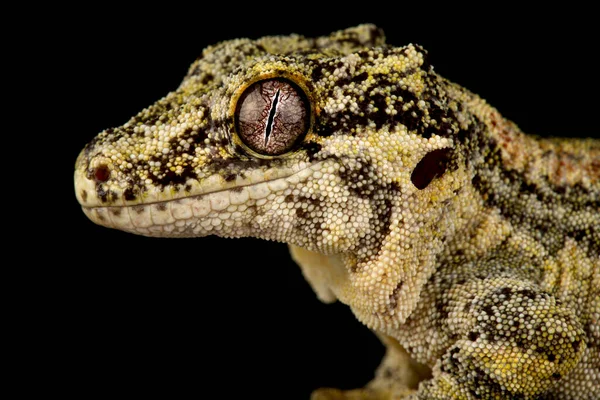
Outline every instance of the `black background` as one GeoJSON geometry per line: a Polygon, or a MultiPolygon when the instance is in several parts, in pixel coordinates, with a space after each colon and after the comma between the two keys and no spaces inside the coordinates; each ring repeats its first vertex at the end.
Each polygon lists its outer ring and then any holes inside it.
{"type": "Polygon", "coordinates": [[[35,343],[40,350],[43,368],[59,373],[51,385],[67,394],[155,394],[173,398],[190,391],[202,398],[258,397],[273,399],[307,399],[312,389],[324,386],[350,388],[364,385],[370,378],[384,350],[373,335],[355,319],[346,306],[321,304],[289,257],[286,245],[252,239],[151,239],[96,226],[85,217],[76,202],[72,186],[73,165],[80,149],[102,129],[122,124],[140,110],[177,87],[188,67],[207,45],[231,38],[296,33],[312,36],[370,21],[384,28],[389,44],[402,45],[413,42],[426,47],[437,72],[481,95],[528,133],[561,136],[598,136],[598,34],[588,17],[594,14],[590,9],[537,9],[526,14],[519,8],[487,10],[441,10],[428,3],[418,8],[365,3],[355,9],[340,6],[330,15],[306,3],[286,3],[286,7],[263,4],[240,6],[225,3],[192,9],[174,3],[128,12],[121,7],[51,10],[61,16],[47,21],[38,38],[42,46],[32,65],[34,76],[44,76],[44,92],[32,91],[36,106],[49,112],[37,134],[49,142],[40,149],[46,161],[35,164],[41,184],[34,199],[37,211],[27,227],[28,249],[22,257],[37,260],[29,274],[24,292],[32,299],[31,316],[36,326],[35,343]]]}

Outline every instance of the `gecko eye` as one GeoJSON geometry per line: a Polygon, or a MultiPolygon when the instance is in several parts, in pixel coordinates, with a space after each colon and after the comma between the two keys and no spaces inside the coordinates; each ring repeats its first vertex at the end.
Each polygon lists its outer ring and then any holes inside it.
{"type": "Polygon", "coordinates": [[[296,143],[301,139],[308,130],[310,123],[310,106],[306,95],[297,85],[288,80],[282,79],[267,79],[255,83],[246,89],[239,99],[236,108],[235,118],[236,130],[241,140],[252,150],[259,154],[271,156],[281,155],[291,150],[296,143]]]}

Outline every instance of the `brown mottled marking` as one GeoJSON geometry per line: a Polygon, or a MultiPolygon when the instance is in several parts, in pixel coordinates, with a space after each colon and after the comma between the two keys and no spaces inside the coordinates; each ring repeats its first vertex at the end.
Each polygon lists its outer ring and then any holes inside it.
{"type": "Polygon", "coordinates": [[[143,211],[144,213],[145,207],[143,205],[139,205],[137,206],[133,206],[132,208],[136,213],[141,214],[143,211]]]}
{"type": "Polygon", "coordinates": [[[547,164],[546,170],[550,182],[558,186],[573,186],[581,184],[587,187],[600,184],[600,148],[595,141],[583,139],[566,142],[554,139],[540,140],[540,146],[545,156],[543,159],[547,164]]]}

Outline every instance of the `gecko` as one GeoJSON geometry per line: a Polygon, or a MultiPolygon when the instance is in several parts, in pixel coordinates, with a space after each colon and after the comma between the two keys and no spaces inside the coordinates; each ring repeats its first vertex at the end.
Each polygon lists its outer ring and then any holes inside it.
{"type": "Polygon", "coordinates": [[[228,40],[206,48],[191,66],[179,87],[119,126],[101,131],[81,152],[75,164],[75,194],[86,216],[99,225],[153,237],[254,237],[287,243],[292,257],[321,302],[342,301],[386,345],[386,354],[366,387],[344,391],[332,388],[315,389],[313,399],[600,399],[600,139],[544,138],[526,134],[479,96],[435,73],[425,49],[414,43],[399,47],[386,44],[383,30],[369,23],[315,38],[297,35],[228,40]]]}

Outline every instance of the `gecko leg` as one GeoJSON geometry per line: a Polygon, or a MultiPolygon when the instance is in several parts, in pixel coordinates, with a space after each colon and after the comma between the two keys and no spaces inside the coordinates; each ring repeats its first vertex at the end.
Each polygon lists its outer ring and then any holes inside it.
{"type": "Polygon", "coordinates": [[[506,277],[476,279],[443,293],[439,304],[447,310],[446,331],[457,338],[446,350],[433,368],[433,378],[420,384],[418,392],[408,398],[421,400],[476,399],[538,399],[574,370],[586,350],[585,335],[581,325],[573,313],[552,295],[541,290],[532,283],[506,277]]]}
{"type": "Polygon", "coordinates": [[[315,391],[312,395],[311,400],[382,400],[402,399],[415,392],[420,381],[431,377],[431,371],[427,366],[415,362],[395,339],[385,335],[378,334],[379,338],[386,347],[386,352],[381,364],[375,373],[374,379],[368,383],[366,387],[347,391],[327,388],[315,391]]]}

